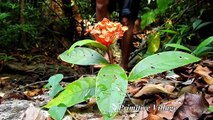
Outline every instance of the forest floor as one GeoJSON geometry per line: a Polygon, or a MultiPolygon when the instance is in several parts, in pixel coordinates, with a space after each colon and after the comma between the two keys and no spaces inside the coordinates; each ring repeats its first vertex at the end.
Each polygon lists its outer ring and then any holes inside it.
{"type": "MultiPolygon", "coordinates": [[[[198,63],[192,64],[167,72],[148,77],[132,83],[129,83],[128,88],[128,92],[125,101],[121,107],[121,110],[115,118],[117,120],[139,120],[146,119],[153,120],[172,119],[179,120],[186,119],[193,120],[197,119],[204,120],[213,118],[213,113],[207,110],[211,106],[213,106],[213,75],[212,71],[213,67],[213,62],[212,57],[207,57],[198,63]]],[[[58,53],[47,53],[45,52],[40,55],[36,53],[32,55],[32,51],[28,53],[18,49],[16,53],[0,53],[1,57],[0,66],[0,120],[15,120],[19,119],[28,120],[45,120],[43,119],[51,120],[51,119],[46,110],[42,108],[52,98],[48,95],[49,90],[42,87],[48,83],[48,78],[53,75],[59,73],[63,74],[64,78],[60,84],[64,86],[84,75],[92,75],[96,74],[97,69],[95,69],[90,66],[82,67],[84,66],[72,66],[57,59],[58,53]]],[[[103,119],[99,112],[94,100],[92,98],[91,100],[81,103],[70,108],[64,120],[99,120],[103,119]]]]}

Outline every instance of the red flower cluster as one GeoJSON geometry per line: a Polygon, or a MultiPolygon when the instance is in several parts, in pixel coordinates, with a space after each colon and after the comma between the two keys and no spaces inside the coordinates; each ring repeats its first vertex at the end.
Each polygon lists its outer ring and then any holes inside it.
{"type": "Polygon", "coordinates": [[[90,26],[88,30],[87,29],[87,33],[89,32],[93,35],[96,40],[97,41],[101,43],[107,47],[108,47],[121,37],[122,37],[125,31],[129,29],[125,26],[122,26],[122,24],[118,22],[112,22],[110,21],[106,18],[105,18],[100,22],[96,23],[94,26],[90,26]]]}

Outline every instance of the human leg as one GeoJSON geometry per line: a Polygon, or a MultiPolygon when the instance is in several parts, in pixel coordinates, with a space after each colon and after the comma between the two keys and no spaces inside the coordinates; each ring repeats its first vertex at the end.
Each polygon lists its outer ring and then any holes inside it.
{"type": "Polygon", "coordinates": [[[96,17],[97,21],[100,21],[104,18],[109,18],[110,14],[108,10],[109,0],[96,0],[96,17]]]}
{"type": "Polygon", "coordinates": [[[126,70],[128,70],[128,66],[129,58],[131,51],[131,45],[133,37],[133,33],[134,23],[137,18],[138,12],[139,10],[139,6],[140,0],[120,0],[120,17],[123,25],[127,26],[128,28],[128,29],[125,33],[122,40],[121,45],[121,54],[122,56],[120,65],[126,70]]]}
{"type": "Polygon", "coordinates": [[[122,57],[120,65],[124,70],[127,70],[128,68],[129,57],[131,52],[131,41],[133,37],[132,37],[133,35],[134,21],[125,17],[122,20],[122,24],[128,27],[128,29],[125,33],[121,42],[121,55],[122,57]]]}

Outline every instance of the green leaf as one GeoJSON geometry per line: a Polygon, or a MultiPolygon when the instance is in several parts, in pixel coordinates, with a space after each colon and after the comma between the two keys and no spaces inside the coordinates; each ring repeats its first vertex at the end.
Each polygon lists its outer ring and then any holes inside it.
{"type": "Polygon", "coordinates": [[[97,52],[89,48],[78,47],[76,48],[72,51],[70,52],[66,51],[58,56],[64,61],[72,64],[83,65],[91,65],[104,64],[108,64],[107,60],[101,55],[97,52]]]}
{"type": "Polygon", "coordinates": [[[156,1],[157,3],[158,8],[162,13],[166,11],[165,10],[169,7],[169,2],[170,4],[171,0],[158,0],[156,1]]]}
{"type": "Polygon", "coordinates": [[[184,50],[190,52],[192,52],[190,49],[182,45],[178,44],[166,44],[165,47],[172,47],[178,49],[184,50]]]}
{"type": "Polygon", "coordinates": [[[198,19],[194,21],[192,25],[192,26],[194,30],[201,24],[202,20],[198,19]]]}
{"type": "Polygon", "coordinates": [[[159,32],[155,34],[153,34],[151,35],[149,40],[148,41],[148,48],[147,53],[152,54],[153,54],[158,51],[158,50],[160,46],[160,36],[159,32]]]}
{"type": "Polygon", "coordinates": [[[53,119],[56,120],[62,120],[64,116],[67,109],[67,107],[65,105],[61,104],[60,105],[51,107],[48,111],[48,112],[53,119]]]}
{"type": "Polygon", "coordinates": [[[213,51],[213,46],[208,46],[206,47],[205,47],[198,52],[197,55],[199,57],[200,57],[204,55],[209,55],[207,54],[211,53],[212,49],[213,51]]]}
{"type": "Polygon", "coordinates": [[[65,104],[68,107],[70,107],[76,104],[87,100],[95,95],[95,91],[96,79],[95,77],[83,77],[71,83],[67,86],[64,89],[57,97],[51,100],[48,104],[43,107],[48,108],[59,105],[61,103],[65,104]]]}
{"type": "Polygon", "coordinates": [[[162,34],[166,33],[173,34],[178,34],[178,32],[175,32],[177,31],[166,29],[168,30],[161,30],[159,31],[163,33],[162,34]]]}
{"type": "Polygon", "coordinates": [[[202,20],[198,19],[194,21],[192,25],[194,31],[195,29],[195,31],[198,30],[203,27],[212,23],[213,23],[213,22],[206,22],[202,23],[202,20]]]}
{"type": "Polygon", "coordinates": [[[49,94],[52,98],[53,97],[59,93],[59,92],[63,90],[63,87],[62,86],[58,84],[59,85],[56,85],[52,86],[52,87],[49,94]]]}
{"type": "Polygon", "coordinates": [[[150,11],[150,12],[143,14],[142,18],[141,18],[142,20],[141,25],[142,30],[143,29],[147,26],[154,22],[155,21],[156,13],[154,11],[150,11]]]}
{"type": "Polygon", "coordinates": [[[140,78],[147,77],[147,76],[159,73],[170,70],[176,68],[192,63],[199,61],[200,59],[190,54],[178,51],[167,51],[169,52],[164,52],[147,57],[139,62],[132,70],[130,73],[129,78],[130,81],[134,81],[140,78]]]}
{"type": "Polygon", "coordinates": [[[8,13],[0,13],[0,21],[2,21],[9,16],[11,15],[8,13]]]}
{"type": "Polygon", "coordinates": [[[202,23],[198,26],[196,27],[195,31],[200,29],[201,28],[205,26],[213,23],[213,22],[206,22],[202,23]]]}
{"type": "Polygon", "coordinates": [[[73,51],[75,47],[78,47],[86,45],[88,46],[92,46],[97,48],[101,48],[103,50],[107,50],[107,47],[104,45],[96,41],[88,39],[84,40],[81,40],[76,42],[69,48],[68,52],[69,52],[73,51]]]}
{"type": "Polygon", "coordinates": [[[213,106],[211,106],[207,109],[212,112],[213,112],[213,106]]]}
{"type": "Polygon", "coordinates": [[[204,52],[208,50],[211,50],[211,47],[210,49],[206,49],[206,46],[210,44],[212,44],[213,40],[213,36],[210,37],[206,39],[197,46],[197,47],[193,52],[194,55],[199,56],[204,52]]]}
{"type": "Polygon", "coordinates": [[[63,78],[63,74],[58,74],[51,76],[48,80],[48,81],[51,86],[58,85],[59,83],[63,78]]]}
{"type": "Polygon", "coordinates": [[[59,82],[63,79],[63,75],[61,74],[57,74],[52,76],[48,79],[48,85],[47,83],[46,87],[51,86],[52,86],[50,90],[49,96],[50,95],[52,97],[53,97],[61,91],[64,89],[62,88],[64,87],[60,86],[59,82]]]}
{"type": "Polygon", "coordinates": [[[118,65],[114,64],[112,65],[108,65],[103,67],[99,72],[97,78],[95,95],[96,97],[98,107],[105,119],[112,119],[117,113],[120,109],[120,107],[122,104],[124,100],[126,94],[127,88],[128,83],[126,74],[125,71],[118,65]]]}

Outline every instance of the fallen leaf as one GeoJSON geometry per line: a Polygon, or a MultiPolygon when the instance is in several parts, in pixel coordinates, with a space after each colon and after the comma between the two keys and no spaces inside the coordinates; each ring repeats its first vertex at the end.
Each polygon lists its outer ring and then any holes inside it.
{"type": "Polygon", "coordinates": [[[172,93],[174,91],[175,87],[169,84],[165,85],[164,88],[168,91],[172,93]]]}
{"type": "Polygon", "coordinates": [[[136,119],[137,120],[143,120],[147,118],[148,116],[148,114],[146,110],[144,109],[143,109],[137,114],[136,119]]]}
{"type": "Polygon", "coordinates": [[[2,101],[13,99],[27,100],[30,100],[30,98],[23,93],[21,92],[16,91],[13,91],[5,93],[3,97],[2,96],[2,101]]]}
{"type": "Polygon", "coordinates": [[[196,69],[195,68],[194,72],[200,75],[206,83],[210,85],[213,84],[213,77],[212,77],[208,74],[212,73],[211,69],[210,71],[208,67],[203,67],[200,65],[198,65],[196,69]]]}
{"type": "Polygon", "coordinates": [[[133,96],[135,97],[139,97],[143,95],[150,94],[160,93],[164,93],[172,95],[173,93],[169,90],[165,89],[167,88],[162,87],[162,84],[154,85],[156,84],[148,84],[145,86],[133,96]]]}
{"type": "Polygon", "coordinates": [[[174,73],[173,71],[169,71],[165,77],[167,78],[165,79],[175,80],[177,80],[181,77],[179,75],[174,73]]]}
{"type": "Polygon", "coordinates": [[[207,66],[213,68],[213,61],[208,59],[207,60],[203,60],[202,63],[207,66]]]}
{"type": "Polygon", "coordinates": [[[209,106],[213,106],[213,95],[209,94],[205,94],[205,98],[209,105],[209,106]]]}
{"type": "Polygon", "coordinates": [[[208,92],[213,93],[213,85],[210,85],[208,88],[208,92]]]}
{"type": "Polygon", "coordinates": [[[160,116],[152,114],[149,114],[147,119],[150,120],[162,120],[164,119],[160,117],[160,116]]]}
{"type": "Polygon", "coordinates": [[[176,100],[172,100],[162,103],[157,107],[158,109],[158,113],[156,115],[160,116],[161,118],[172,119],[176,111],[183,103],[185,96],[183,95],[181,96],[177,99],[176,100]]]}
{"type": "Polygon", "coordinates": [[[186,93],[195,93],[193,94],[197,93],[197,88],[193,85],[188,85],[190,86],[186,86],[182,88],[178,94],[178,96],[180,96],[186,93]]]}
{"type": "Polygon", "coordinates": [[[213,116],[213,112],[205,114],[204,114],[197,120],[212,120],[213,116]]]}
{"type": "Polygon", "coordinates": [[[25,95],[29,97],[33,97],[39,95],[39,94],[43,94],[43,90],[41,89],[35,89],[33,90],[24,92],[25,95]]]}
{"type": "Polygon", "coordinates": [[[22,119],[20,120],[44,120],[48,117],[48,113],[46,111],[46,113],[41,111],[41,109],[36,107],[32,104],[30,104],[30,105],[22,116],[22,119]]]}
{"type": "Polygon", "coordinates": [[[128,85],[127,91],[129,91],[127,92],[133,95],[137,93],[141,88],[142,87],[137,87],[132,85],[128,85]]]}
{"type": "Polygon", "coordinates": [[[174,72],[180,76],[179,80],[183,81],[182,80],[190,79],[194,77],[192,73],[193,73],[194,68],[193,64],[188,65],[183,67],[181,67],[174,69],[174,72]]]}
{"type": "Polygon", "coordinates": [[[208,105],[209,107],[208,103],[202,95],[198,95],[189,93],[187,93],[184,95],[185,97],[184,101],[181,107],[180,106],[176,112],[175,111],[174,118],[172,119],[177,120],[181,120],[185,119],[192,120],[196,120],[201,117],[201,115],[207,112],[208,110],[208,105]]]}
{"type": "Polygon", "coordinates": [[[180,83],[183,85],[190,85],[194,82],[194,78],[190,79],[188,79],[187,81],[180,83]]]}
{"type": "Polygon", "coordinates": [[[131,102],[135,105],[140,105],[144,104],[144,100],[140,99],[141,98],[136,98],[130,97],[131,102]]]}

